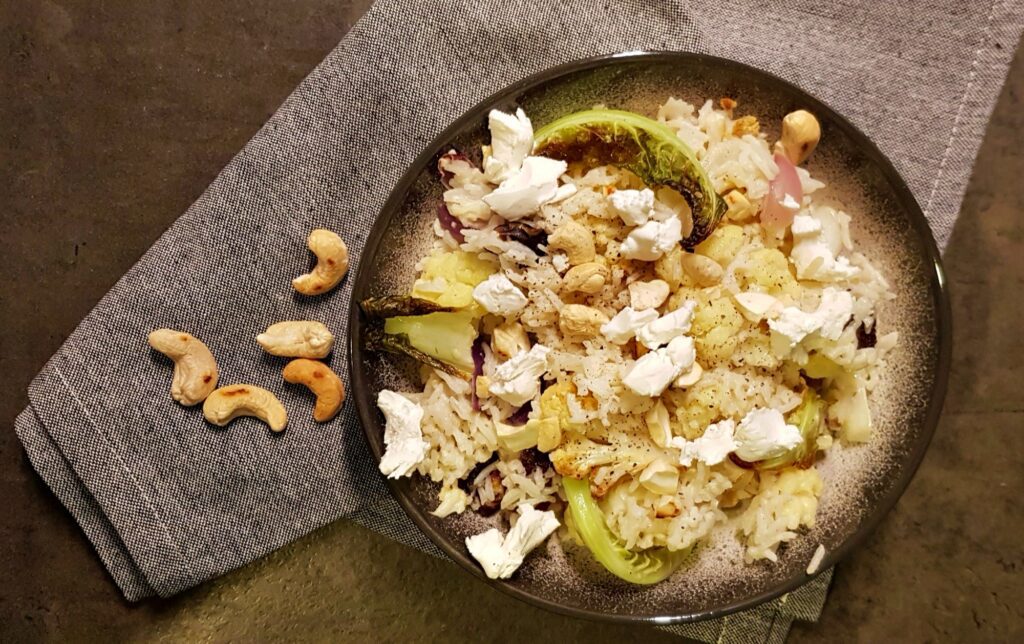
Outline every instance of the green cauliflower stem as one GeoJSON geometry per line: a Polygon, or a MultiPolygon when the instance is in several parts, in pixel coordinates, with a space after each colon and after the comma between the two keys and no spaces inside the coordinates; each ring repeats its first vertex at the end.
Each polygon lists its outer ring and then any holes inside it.
{"type": "Polygon", "coordinates": [[[682,240],[682,245],[690,249],[710,235],[726,211],[726,205],[716,192],[694,152],[666,125],[636,113],[620,110],[594,109],[574,113],[553,121],[536,132],[534,154],[595,167],[608,164],[630,170],[650,186],[666,186],[681,193],[692,210],[693,228],[689,236],[682,240]]]}

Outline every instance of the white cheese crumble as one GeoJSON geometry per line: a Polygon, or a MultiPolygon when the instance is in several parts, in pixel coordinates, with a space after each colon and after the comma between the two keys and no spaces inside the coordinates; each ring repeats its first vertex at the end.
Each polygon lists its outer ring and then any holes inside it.
{"type": "Polygon", "coordinates": [[[624,258],[645,261],[655,261],[679,243],[682,238],[682,227],[681,220],[677,217],[670,217],[666,222],[650,221],[632,230],[627,236],[620,247],[620,255],[624,258]]]}
{"type": "Polygon", "coordinates": [[[492,528],[483,533],[466,538],[466,546],[470,553],[481,565],[486,575],[492,579],[507,579],[523,564],[525,556],[557,529],[560,524],[553,511],[538,511],[531,505],[525,504],[518,507],[520,515],[516,523],[503,538],[498,529],[492,528]]]}
{"type": "Polygon", "coordinates": [[[648,188],[640,190],[618,190],[612,193],[609,198],[613,206],[624,223],[631,226],[638,226],[643,224],[653,217],[655,197],[654,192],[648,188]]]}
{"type": "Polygon", "coordinates": [[[658,312],[653,309],[638,311],[628,306],[621,310],[608,322],[602,325],[600,330],[603,336],[609,341],[616,344],[624,344],[634,337],[640,328],[658,318],[658,312]]]}
{"type": "Polygon", "coordinates": [[[726,419],[706,427],[704,434],[693,441],[689,441],[683,437],[673,437],[671,446],[680,449],[680,465],[690,467],[696,459],[709,465],[715,465],[724,461],[737,447],[734,437],[735,423],[730,419],[726,419]]]}
{"type": "Polygon", "coordinates": [[[516,315],[522,311],[528,304],[528,299],[516,285],[503,273],[498,272],[492,275],[475,287],[473,291],[473,299],[490,313],[508,317],[516,315]]]}
{"type": "Polygon", "coordinates": [[[397,478],[408,475],[425,456],[430,446],[423,439],[421,424],[424,411],[420,406],[394,391],[382,390],[378,395],[377,404],[386,419],[384,438],[386,449],[379,465],[379,470],[389,478],[397,478]]]}
{"type": "Polygon", "coordinates": [[[765,408],[752,410],[740,422],[735,430],[736,454],[745,461],[754,462],[781,456],[801,443],[803,439],[798,427],[786,423],[781,411],[765,408]]]}
{"type": "Polygon", "coordinates": [[[837,219],[837,215],[831,208],[817,208],[810,215],[800,214],[795,216],[791,228],[794,242],[790,257],[796,269],[798,278],[826,282],[848,279],[857,275],[861,269],[851,265],[846,257],[836,257],[842,245],[841,226],[837,219]]]}
{"type": "Polygon", "coordinates": [[[490,110],[488,117],[488,123],[491,135],[491,144],[488,149],[489,154],[485,154],[483,165],[485,178],[492,183],[500,183],[519,170],[524,160],[533,147],[533,129],[530,121],[521,108],[513,115],[496,110],[490,110]]]}
{"type": "Polygon", "coordinates": [[[666,347],[649,352],[634,362],[623,379],[623,384],[638,395],[653,397],[660,396],[669,385],[682,373],[690,369],[696,357],[696,353],[693,339],[685,336],[675,337],[666,347]]]}
{"type": "Polygon", "coordinates": [[[517,407],[522,405],[536,397],[540,391],[540,379],[547,369],[547,360],[551,349],[541,344],[537,344],[528,350],[522,350],[507,361],[497,366],[491,378],[490,392],[494,395],[517,407]]]}
{"type": "Polygon", "coordinates": [[[809,335],[816,332],[826,339],[837,340],[853,314],[853,298],[849,292],[832,287],[826,287],[822,292],[820,304],[814,312],[806,312],[796,307],[784,307],[776,318],[768,321],[772,334],[772,341],[777,353],[782,353],[798,344],[809,335]]]}
{"type": "Polygon", "coordinates": [[[668,343],[673,339],[688,333],[691,327],[692,317],[697,305],[696,301],[688,300],[679,308],[645,325],[638,330],[636,335],[637,339],[649,349],[653,349],[668,343]]]}
{"type": "Polygon", "coordinates": [[[517,220],[536,213],[540,206],[557,198],[568,196],[565,191],[559,192],[558,178],[566,171],[567,166],[566,162],[537,156],[529,156],[523,160],[521,168],[502,182],[497,189],[483,197],[483,201],[496,213],[508,220],[517,220]]]}

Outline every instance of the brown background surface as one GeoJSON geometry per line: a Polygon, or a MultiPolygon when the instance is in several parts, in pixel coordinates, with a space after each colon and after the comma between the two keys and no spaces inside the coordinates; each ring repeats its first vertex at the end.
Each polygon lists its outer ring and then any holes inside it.
{"type": "MultiPolygon", "coordinates": [[[[0,379],[0,639],[9,641],[314,639],[318,640],[591,642],[618,641],[675,642],[679,639],[650,629],[603,625],[569,619],[526,606],[475,581],[454,567],[349,523],[331,525],[248,567],[169,600],[129,605],[122,598],[70,516],[35,476],[13,433],[13,418],[26,405],[25,385],[98,299],[197,196],[370,4],[368,0],[342,2],[243,0],[212,2],[173,0],[126,2],[0,0],[0,379]]],[[[1023,641],[1024,637],[1024,515],[1019,508],[1024,482],[1024,337],[1020,321],[1024,258],[1024,152],[1024,55],[1018,54],[989,128],[946,258],[955,315],[954,366],[946,410],[929,454],[905,496],[862,550],[841,564],[821,622],[796,626],[790,641],[1023,641]]]]}

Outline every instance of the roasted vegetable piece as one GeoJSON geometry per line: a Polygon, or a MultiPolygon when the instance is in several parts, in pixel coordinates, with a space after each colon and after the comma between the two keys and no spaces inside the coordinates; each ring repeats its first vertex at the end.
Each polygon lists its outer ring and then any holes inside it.
{"type": "Polygon", "coordinates": [[[451,365],[444,362],[412,346],[407,335],[394,335],[386,333],[379,327],[372,327],[367,330],[365,345],[367,350],[376,351],[385,351],[391,353],[405,355],[431,367],[459,377],[468,378],[468,374],[451,365]]]}
{"type": "Polygon", "coordinates": [[[472,351],[473,342],[477,336],[476,320],[468,310],[457,312],[441,312],[425,315],[392,317],[385,321],[384,330],[387,334],[405,336],[412,347],[458,369],[468,378],[474,370],[472,351]]]}
{"type": "Polygon", "coordinates": [[[573,528],[595,559],[614,575],[631,583],[643,585],[655,584],[669,577],[689,555],[691,548],[674,552],[664,548],[658,548],[635,552],[628,549],[608,528],[602,511],[591,495],[589,481],[565,477],[561,480],[567,497],[573,528]]]}
{"type": "Polygon", "coordinates": [[[673,131],[663,124],[633,112],[604,109],[595,109],[573,113],[550,123],[536,132],[534,153],[572,163],[580,161],[586,168],[609,164],[630,170],[650,186],[666,186],[681,193],[692,210],[693,228],[689,236],[682,240],[682,245],[691,248],[706,238],[720,221],[728,206],[716,192],[694,153],[673,131]]]}
{"type": "Polygon", "coordinates": [[[826,403],[809,386],[805,391],[801,404],[786,418],[787,423],[798,427],[803,438],[802,442],[786,454],[753,464],[759,469],[778,469],[794,464],[803,468],[809,467],[813,462],[816,449],[816,441],[821,431],[825,417],[826,403]]]}
{"type": "Polygon", "coordinates": [[[368,316],[378,318],[387,318],[397,316],[423,315],[438,312],[450,312],[456,310],[451,307],[446,307],[425,299],[402,295],[391,295],[375,298],[367,298],[360,303],[360,307],[368,316]]]}

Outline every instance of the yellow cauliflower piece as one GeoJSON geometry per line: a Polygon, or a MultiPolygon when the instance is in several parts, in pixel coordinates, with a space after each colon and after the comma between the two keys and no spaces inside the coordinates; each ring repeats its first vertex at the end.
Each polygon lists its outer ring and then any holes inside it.
{"type": "Polygon", "coordinates": [[[496,271],[496,265],[491,262],[481,259],[478,255],[458,250],[434,254],[426,259],[422,273],[413,285],[412,296],[434,302],[443,306],[463,308],[474,304],[472,293],[474,288],[496,271]]]}
{"type": "Polygon", "coordinates": [[[799,286],[790,268],[789,261],[780,250],[765,248],[753,252],[748,256],[746,264],[737,271],[744,287],[755,285],[775,294],[780,292],[795,295],[799,292],[799,286]]]}
{"type": "Polygon", "coordinates": [[[695,253],[709,257],[724,267],[730,263],[743,245],[744,241],[743,229],[739,226],[733,225],[722,225],[715,229],[709,237],[695,247],[695,253]]]}

